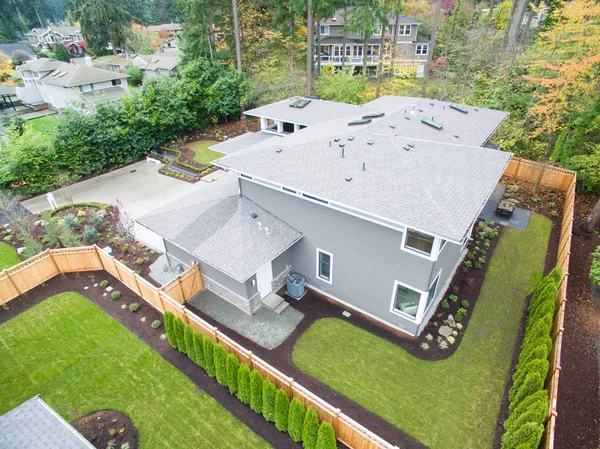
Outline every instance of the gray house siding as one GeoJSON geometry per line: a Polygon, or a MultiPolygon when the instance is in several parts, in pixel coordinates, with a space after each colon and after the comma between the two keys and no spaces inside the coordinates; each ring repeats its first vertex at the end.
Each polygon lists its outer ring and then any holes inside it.
{"type": "Polygon", "coordinates": [[[303,233],[305,237],[292,247],[292,264],[294,272],[304,275],[309,283],[317,288],[413,334],[417,332],[417,324],[390,311],[396,280],[423,291],[428,289],[434,262],[401,250],[402,233],[297,197],[256,184],[242,179],[242,193],[256,203],[303,233]],[[316,255],[317,247],[333,255],[332,284],[327,283],[316,276],[316,255]]]}

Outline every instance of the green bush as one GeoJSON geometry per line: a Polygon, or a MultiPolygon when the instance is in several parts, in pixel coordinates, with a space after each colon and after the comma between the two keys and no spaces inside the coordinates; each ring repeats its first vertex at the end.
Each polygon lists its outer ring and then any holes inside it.
{"type": "Polygon", "coordinates": [[[537,307],[526,327],[526,334],[529,327],[530,329],[539,319],[543,319],[546,315],[552,319],[554,315],[555,309],[555,302],[553,298],[542,303],[537,307]]]}
{"type": "Polygon", "coordinates": [[[124,254],[127,254],[129,251],[129,246],[125,245],[127,246],[123,246],[121,249],[124,254]]]}
{"type": "Polygon", "coordinates": [[[316,412],[312,407],[308,407],[305,416],[303,425],[302,436],[303,445],[304,449],[316,449],[318,436],[319,424],[319,420],[318,416],[316,412]]]}
{"type": "Polygon", "coordinates": [[[562,281],[563,275],[563,271],[562,267],[557,266],[549,273],[547,277],[552,278],[557,285],[562,281]]]}
{"type": "Polygon", "coordinates": [[[111,298],[114,300],[116,300],[120,298],[121,296],[121,292],[119,291],[113,291],[111,294],[111,298]]]}
{"type": "Polygon", "coordinates": [[[263,399],[262,412],[264,418],[268,421],[274,421],[274,411],[276,390],[276,386],[268,379],[264,379],[263,384],[263,391],[262,395],[263,399]]]}
{"type": "Polygon", "coordinates": [[[194,361],[196,360],[196,357],[194,345],[194,332],[190,325],[185,325],[184,329],[184,333],[185,351],[189,358],[194,361]]]}
{"type": "Polygon", "coordinates": [[[62,247],[69,248],[81,246],[81,240],[79,236],[77,236],[71,228],[67,226],[63,226],[60,235],[60,240],[62,243],[62,247]]]}
{"type": "Polygon", "coordinates": [[[462,308],[467,309],[469,307],[470,303],[466,300],[462,300],[461,303],[462,308]]]}
{"type": "Polygon", "coordinates": [[[167,311],[164,314],[164,318],[165,330],[169,344],[176,349],[177,345],[176,334],[174,328],[174,320],[175,316],[171,312],[167,311]]]}
{"type": "Polygon", "coordinates": [[[545,379],[537,372],[532,372],[526,376],[523,382],[518,391],[513,394],[511,399],[509,399],[509,411],[512,412],[519,403],[528,396],[537,392],[538,391],[543,389],[545,379]]]}
{"type": "Polygon", "coordinates": [[[241,364],[241,365],[238,371],[238,389],[237,396],[240,401],[246,405],[250,404],[250,368],[245,364],[241,364]]]}
{"type": "Polygon", "coordinates": [[[223,345],[217,342],[214,346],[214,350],[213,354],[215,369],[215,376],[217,381],[220,385],[227,386],[227,371],[226,367],[227,363],[227,352],[223,345]]]}
{"type": "Polygon", "coordinates": [[[43,247],[34,237],[29,234],[25,234],[24,239],[24,243],[25,247],[21,255],[24,260],[28,259],[42,252],[43,251],[43,247]]]}
{"type": "Polygon", "coordinates": [[[210,377],[215,377],[214,351],[214,343],[209,337],[203,339],[203,353],[205,361],[205,369],[207,373],[210,377]]]}
{"type": "Polygon", "coordinates": [[[66,214],[63,218],[63,226],[72,230],[76,230],[80,229],[81,225],[81,224],[78,218],[73,214],[66,214]]]}
{"type": "Polygon", "coordinates": [[[550,334],[552,323],[552,316],[546,315],[538,320],[529,327],[526,331],[523,343],[521,347],[522,352],[532,345],[538,346],[538,340],[545,336],[549,336],[550,334]]]}
{"type": "Polygon", "coordinates": [[[553,282],[550,283],[546,282],[543,286],[541,290],[537,290],[530,302],[528,310],[528,318],[527,322],[528,326],[533,319],[533,317],[540,305],[546,302],[550,302],[554,303],[557,297],[557,285],[553,282]]]}
{"type": "Polygon", "coordinates": [[[275,403],[274,412],[275,424],[277,429],[283,432],[288,432],[288,418],[290,403],[289,399],[285,391],[281,389],[278,389],[275,396],[275,403]]]}
{"type": "Polygon", "coordinates": [[[151,323],[151,327],[154,329],[158,329],[162,324],[163,323],[159,320],[155,320],[151,323]]]}
{"type": "Polygon", "coordinates": [[[135,264],[139,265],[143,265],[145,261],[145,259],[140,257],[135,260],[135,264]]]}
{"type": "Polygon", "coordinates": [[[196,356],[194,361],[201,367],[205,370],[205,362],[203,344],[204,337],[198,333],[194,333],[193,336],[194,352],[196,356]]]}
{"type": "Polygon", "coordinates": [[[263,385],[263,379],[259,371],[253,370],[251,374],[250,383],[250,405],[253,411],[261,415],[262,411],[263,399],[262,395],[263,385]]]}
{"type": "Polygon", "coordinates": [[[92,211],[91,216],[92,225],[96,231],[100,232],[103,229],[104,225],[104,221],[102,217],[95,211],[92,211]]]}
{"type": "Polygon", "coordinates": [[[449,303],[447,299],[443,299],[441,302],[441,305],[443,309],[448,309],[450,307],[449,303]]]}
{"type": "Polygon", "coordinates": [[[546,378],[548,372],[549,364],[546,359],[534,359],[528,363],[518,367],[513,376],[513,385],[510,390],[509,395],[509,401],[513,399],[529,375],[533,373],[538,373],[542,379],[546,378]]]}
{"type": "Polygon", "coordinates": [[[294,442],[298,442],[302,440],[302,433],[305,415],[306,411],[303,404],[296,398],[293,398],[291,402],[289,414],[288,425],[288,432],[290,436],[294,442]]]}
{"type": "Polygon", "coordinates": [[[502,436],[502,449],[509,449],[516,448],[523,445],[527,445],[532,448],[538,448],[544,429],[543,425],[533,422],[529,422],[518,428],[515,427],[514,430],[508,431],[502,436]]]}
{"type": "Polygon", "coordinates": [[[545,417],[549,408],[549,400],[547,390],[541,390],[522,400],[519,404],[513,411],[505,422],[503,427],[506,429],[523,414],[531,410],[537,411],[538,413],[542,415],[542,421],[545,417]]]}
{"type": "Polygon", "coordinates": [[[227,354],[226,369],[227,383],[229,390],[230,394],[235,395],[238,390],[238,374],[240,366],[239,361],[235,355],[231,353],[227,354]]]}
{"type": "Polygon", "coordinates": [[[522,351],[520,355],[517,367],[525,365],[534,360],[543,360],[548,358],[549,352],[548,348],[546,344],[542,342],[537,346],[532,348],[526,351],[522,351]]]}
{"type": "Polygon", "coordinates": [[[140,307],[138,303],[132,303],[131,305],[130,303],[129,310],[132,312],[136,312],[139,308],[140,307]]]}
{"type": "Polygon", "coordinates": [[[52,217],[50,213],[47,212],[41,215],[45,223],[44,227],[46,232],[45,240],[48,245],[53,248],[57,248],[61,247],[61,243],[59,238],[61,227],[60,227],[56,218],[52,217]]]}
{"type": "Polygon", "coordinates": [[[185,336],[185,326],[183,322],[180,318],[174,316],[173,323],[173,327],[175,334],[176,347],[178,351],[182,353],[186,353],[185,336]]]}
{"type": "Polygon", "coordinates": [[[318,431],[318,435],[316,449],[336,449],[337,446],[335,432],[333,428],[329,423],[324,421],[321,424],[318,431]]]}
{"type": "Polygon", "coordinates": [[[92,227],[86,227],[83,233],[84,242],[88,245],[90,245],[94,243],[99,239],[99,235],[97,231],[92,227]]]}

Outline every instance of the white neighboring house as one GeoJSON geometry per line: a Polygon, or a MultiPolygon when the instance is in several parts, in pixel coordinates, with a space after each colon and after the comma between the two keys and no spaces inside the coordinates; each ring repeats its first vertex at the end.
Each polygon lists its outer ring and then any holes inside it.
{"type": "Polygon", "coordinates": [[[63,62],[46,58],[42,58],[37,60],[28,62],[18,67],[25,86],[16,88],[16,95],[23,103],[35,109],[44,109],[49,105],[58,109],[84,101],[88,101],[94,104],[117,100],[123,96],[128,88],[127,80],[128,75],[122,73],[105,70],[89,66],[63,62]]]}
{"type": "Polygon", "coordinates": [[[179,58],[176,56],[158,55],[138,55],[133,58],[132,64],[140,68],[146,77],[153,77],[163,75],[171,75],[176,71],[179,63],[179,58]]]}
{"type": "Polygon", "coordinates": [[[46,28],[34,28],[29,32],[25,34],[31,45],[36,47],[40,50],[47,48],[53,47],[55,43],[62,43],[66,47],[74,54],[78,55],[85,51],[85,42],[80,27],[74,26],[59,26],[51,25],[46,28]]]}

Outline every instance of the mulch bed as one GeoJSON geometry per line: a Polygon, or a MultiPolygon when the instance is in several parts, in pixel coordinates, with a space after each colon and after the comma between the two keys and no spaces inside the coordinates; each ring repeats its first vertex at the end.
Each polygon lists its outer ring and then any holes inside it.
{"type": "Polygon", "coordinates": [[[244,122],[243,120],[231,121],[212,125],[192,131],[185,136],[186,143],[201,140],[222,140],[240,135],[249,132],[255,132],[260,131],[260,120],[255,117],[246,117],[244,122]]]}
{"type": "MultiPolygon", "coordinates": [[[[575,205],[575,216],[572,240],[565,320],[563,339],[558,401],[558,413],[555,443],[556,449],[595,449],[600,447],[600,404],[598,350],[597,345],[600,338],[600,306],[592,301],[592,288],[589,274],[592,258],[591,254],[600,243],[600,235],[583,232],[578,225],[590,213],[598,199],[595,195],[577,194],[575,205]]],[[[594,228],[600,232],[600,223],[594,228]]]]}
{"type": "Polygon", "coordinates": [[[121,448],[124,443],[129,443],[129,449],[137,449],[139,446],[139,434],[137,429],[129,417],[119,411],[111,410],[99,410],[76,419],[71,424],[77,430],[90,442],[98,449],[106,449],[113,440],[116,448],[121,448]]]}
{"type": "MultiPolygon", "coordinates": [[[[112,276],[102,270],[93,272],[77,273],[56,276],[50,280],[8,303],[6,308],[0,308],[0,324],[5,322],[50,297],[61,292],[78,292],[100,307],[108,314],[122,324],[170,363],[190,378],[198,387],[198,391],[204,391],[215,399],[234,416],[245,424],[254,432],[275,448],[283,448],[302,449],[301,443],[293,443],[288,434],[278,431],[272,423],[266,421],[262,416],[257,414],[229,393],[227,388],[221,386],[186,356],[171,348],[166,338],[160,338],[164,331],[164,325],[157,329],[152,329],[151,324],[154,320],[162,320],[162,314],[156,310],[112,276]],[[93,284],[107,278],[115,290],[121,291],[122,297],[113,301],[109,295],[103,296],[104,290],[92,287],[93,284]],[[140,308],[134,313],[120,307],[124,304],[128,305],[134,302],[140,303],[140,308]]],[[[338,442],[338,448],[342,449],[346,447],[338,442]]]]}

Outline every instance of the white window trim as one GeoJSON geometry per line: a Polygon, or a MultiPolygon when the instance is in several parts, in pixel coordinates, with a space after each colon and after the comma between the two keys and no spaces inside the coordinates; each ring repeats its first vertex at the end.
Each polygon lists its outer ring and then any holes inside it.
{"type": "Polygon", "coordinates": [[[409,253],[426,259],[432,261],[436,260],[441,250],[440,247],[440,238],[423,232],[413,228],[408,228],[403,232],[402,239],[401,250],[405,251],[409,253]],[[410,248],[406,246],[406,242],[409,230],[414,230],[414,231],[428,235],[434,238],[432,246],[432,251],[430,255],[410,248]]]}
{"type": "Polygon", "coordinates": [[[382,25],[375,25],[375,30],[373,34],[373,35],[377,36],[381,36],[383,28],[382,25]]]}
{"type": "Polygon", "coordinates": [[[412,26],[410,25],[404,25],[400,24],[397,31],[398,31],[397,35],[400,36],[407,36],[412,34],[412,26]],[[405,32],[401,33],[400,32],[401,28],[403,31],[408,30],[408,33],[405,32]]]}
{"type": "Polygon", "coordinates": [[[415,55],[424,56],[428,55],[429,45],[427,44],[416,44],[415,53],[415,55]],[[419,48],[421,48],[421,53],[419,53],[419,48]],[[423,50],[424,48],[425,52],[423,54],[423,50]]]}
{"type": "Polygon", "coordinates": [[[330,26],[328,25],[320,25],[320,27],[319,31],[320,35],[325,36],[331,35],[330,34],[330,26]],[[322,28],[324,32],[321,32],[321,30],[322,28]]]}
{"type": "Polygon", "coordinates": [[[401,317],[410,321],[418,324],[421,322],[424,312],[424,308],[426,301],[428,292],[426,292],[399,281],[395,279],[392,294],[390,308],[390,312],[401,317]],[[414,291],[420,294],[418,309],[415,318],[399,310],[395,309],[395,303],[398,284],[403,287],[414,291]]]}
{"type": "Polygon", "coordinates": [[[327,251],[321,249],[317,247],[316,250],[316,278],[331,285],[332,284],[333,276],[333,254],[327,251]],[[319,254],[321,253],[328,255],[329,255],[330,259],[330,267],[329,280],[326,279],[320,276],[320,259],[319,254]]]}
{"type": "MultiPolygon", "coordinates": [[[[440,270],[429,286],[428,290],[427,295],[425,298],[425,305],[427,306],[427,297],[431,288],[436,281],[437,279],[438,283],[436,287],[432,301],[429,305],[429,307],[434,303],[435,303],[436,296],[438,292],[439,286],[439,280],[441,276],[442,270],[441,268],[440,270]]],[[[426,307],[423,313],[425,315],[429,309],[426,307]]]]}
{"type": "Polygon", "coordinates": [[[442,251],[444,247],[445,247],[448,242],[448,241],[444,239],[440,239],[440,246],[439,244],[438,256],[442,251]]]}

